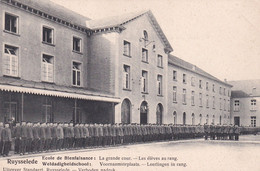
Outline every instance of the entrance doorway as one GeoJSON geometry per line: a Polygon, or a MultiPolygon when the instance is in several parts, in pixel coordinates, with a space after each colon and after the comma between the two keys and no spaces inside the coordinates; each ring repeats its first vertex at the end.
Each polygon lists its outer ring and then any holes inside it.
{"type": "Polygon", "coordinates": [[[234,125],[240,126],[240,117],[234,117],[234,125]]]}
{"type": "Polygon", "coordinates": [[[126,99],[124,99],[122,103],[121,110],[121,123],[125,124],[129,124],[130,122],[131,108],[131,104],[130,100],[126,99]]]}
{"type": "Polygon", "coordinates": [[[148,119],[147,117],[148,115],[148,105],[146,101],[144,101],[141,103],[140,110],[140,124],[147,124],[148,120],[147,122],[148,119]]]}

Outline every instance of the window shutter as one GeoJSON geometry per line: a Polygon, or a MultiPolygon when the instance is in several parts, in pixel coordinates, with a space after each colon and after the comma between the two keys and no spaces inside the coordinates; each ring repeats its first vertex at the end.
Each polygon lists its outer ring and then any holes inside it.
{"type": "Polygon", "coordinates": [[[42,79],[43,81],[47,81],[47,71],[48,67],[46,62],[42,62],[42,79]]]}
{"type": "Polygon", "coordinates": [[[160,96],[161,92],[160,81],[157,81],[157,87],[158,93],[160,96]]]}
{"type": "Polygon", "coordinates": [[[13,70],[12,75],[17,76],[18,76],[18,57],[13,55],[12,56],[12,72],[13,70]]]}
{"type": "Polygon", "coordinates": [[[145,92],[145,78],[143,77],[141,77],[141,82],[142,92],[145,92]]]}
{"type": "Polygon", "coordinates": [[[48,81],[53,82],[53,64],[48,64],[48,81]]]}
{"type": "Polygon", "coordinates": [[[123,88],[127,88],[127,75],[128,73],[127,72],[123,72],[123,88]]]}

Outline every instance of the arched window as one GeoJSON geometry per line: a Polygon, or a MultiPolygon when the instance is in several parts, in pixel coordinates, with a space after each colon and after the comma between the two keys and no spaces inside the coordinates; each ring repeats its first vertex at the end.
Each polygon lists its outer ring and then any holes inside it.
{"type": "Polygon", "coordinates": [[[199,117],[199,124],[202,125],[202,114],[200,114],[199,117]]]}
{"type": "Polygon", "coordinates": [[[209,119],[209,115],[207,113],[206,118],[206,122],[207,126],[209,123],[208,124],[209,119]]]}
{"type": "Polygon", "coordinates": [[[215,115],[213,115],[212,122],[213,125],[215,125],[215,115]]]}
{"type": "Polygon", "coordinates": [[[192,115],[192,125],[195,125],[195,116],[193,112],[192,115]]]}
{"type": "Polygon", "coordinates": [[[147,41],[148,41],[148,34],[146,30],[143,31],[144,40],[147,41]]]}
{"type": "Polygon", "coordinates": [[[173,113],[174,121],[174,125],[178,124],[177,123],[177,114],[175,110],[173,113]]]}
{"type": "Polygon", "coordinates": [[[121,110],[121,123],[125,124],[129,124],[130,123],[131,109],[131,103],[129,99],[124,99],[122,103],[121,110]]]}
{"type": "Polygon", "coordinates": [[[162,104],[159,103],[157,106],[156,111],[156,123],[158,124],[162,124],[162,118],[163,112],[163,108],[162,104]]]}
{"type": "Polygon", "coordinates": [[[186,125],[186,113],[184,111],[183,116],[183,125],[186,125]]]}
{"type": "Polygon", "coordinates": [[[220,114],[219,121],[220,126],[222,123],[222,116],[220,114]]]}

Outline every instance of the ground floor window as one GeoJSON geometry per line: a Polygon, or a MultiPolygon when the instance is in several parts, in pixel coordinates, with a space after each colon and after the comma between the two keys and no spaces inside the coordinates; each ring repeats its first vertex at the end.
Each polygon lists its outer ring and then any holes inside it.
{"type": "Polygon", "coordinates": [[[52,101],[50,97],[45,97],[43,101],[42,110],[42,122],[53,122],[53,118],[52,105],[52,101]]]}
{"type": "Polygon", "coordinates": [[[4,116],[4,122],[19,122],[20,120],[19,115],[18,117],[17,106],[17,102],[4,102],[3,110],[4,116]]]}
{"type": "Polygon", "coordinates": [[[252,127],[256,127],[256,116],[251,116],[251,125],[252,127]]]}

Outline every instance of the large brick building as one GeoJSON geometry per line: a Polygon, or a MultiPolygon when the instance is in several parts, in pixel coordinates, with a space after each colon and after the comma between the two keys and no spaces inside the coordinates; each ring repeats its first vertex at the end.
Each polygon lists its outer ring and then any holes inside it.
{"type": "Polygon", "coordinates": [[[46,122],[61,121],[109,123],[157,123],[194,124],[214,123],[229,124],[230,85],[221,81],[191,64],[169,54],[173,50],[171,46],[151,11],[146,11],[98,20],[92,20],[62,7],[47,0],[0,0],[0,17],[4,20],[0,24],[1,31],[0,38],[0,59],[1,63],[0,78],[0,121],[9,121],[13,119],[17,122],[22,120],[31,121],[41,121],[46,122]]]}
{"type": "Polygon", "coordinates": [[[218,79],[215,77],[207,73],[198,67],[183,60],[175,56],[169,55],[168,78],[168,122],[178,124],[190,124],[194,125],[201,124],[230,124],[230,107],[231,85],[218,79]]]}

